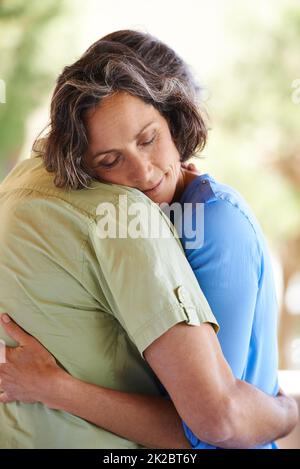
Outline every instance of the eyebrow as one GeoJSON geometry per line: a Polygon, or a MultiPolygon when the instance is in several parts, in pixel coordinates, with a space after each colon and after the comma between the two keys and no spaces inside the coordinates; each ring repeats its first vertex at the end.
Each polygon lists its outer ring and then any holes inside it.
{"type": "MultiPolygon", "coordinates": [[[[104,151],[100,150],[93,154],[92,159],[94,159],[98,156],[105,154],[120,151],[116,149],[109,149],[111,150],[106,150],[104,151]]],[[[149,126],[154,123],[156,122],[153,120],[148,123],[135,135],[134,139],[135,139],[149,126]]]]}

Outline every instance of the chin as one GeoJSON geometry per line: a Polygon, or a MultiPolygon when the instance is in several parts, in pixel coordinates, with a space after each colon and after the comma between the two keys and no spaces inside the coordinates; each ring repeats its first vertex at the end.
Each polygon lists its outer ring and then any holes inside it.
{"type": "Polygon", "coordinates": [[[158,195],[156,202],[156,203],[163,204],[161,203],[166,203],[170,205],[172,203],[174,194],[173,195],[168,194],[165,196],[161,196],[159,197],[158,195]]]}
{"type": "Polygon", "coordinates": [[[175,193],[175,189],[177,188],[165,188],[165,190],[160,190],[162,191],[156,194],[149,198],[152,200],[152,201],[158,204],[167,203],[167,204],[171,204],[173,200],[175,193]]]}

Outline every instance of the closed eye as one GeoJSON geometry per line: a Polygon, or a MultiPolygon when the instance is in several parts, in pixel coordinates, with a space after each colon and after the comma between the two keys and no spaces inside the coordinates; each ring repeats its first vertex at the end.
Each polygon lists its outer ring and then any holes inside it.
{"type": "Polygon", "coordinates": [[[120,159],[120,155],[118,155],[112,158],[110,155],[108,157],[103,159],[97,166],[100,166],[106,168],[110,168],[114,166],[118,163],[120,159]]]}
{"type": "Polygon", "coordinates": [[[150,140],[141,144],[143,146],[152,145],[150,144],[154,143],[156,136],[155,136],[150,140]]]}
{"type": "MultiPolygon", "coordinates": [[[[106,169],[108,169],[113,167],[118,163],[120,159],[120,155],[119,155],[112,157],[111,155],[107,155],[107,157],[103,158],[97,166],[98,167],[100,166],[106,169]]],[[[152,144],[153,144],[156,139],[156,135],[154,135],[154,136],[151,140],[144,142],[139,145],[143,146],[148,146],[152,144]]]]}

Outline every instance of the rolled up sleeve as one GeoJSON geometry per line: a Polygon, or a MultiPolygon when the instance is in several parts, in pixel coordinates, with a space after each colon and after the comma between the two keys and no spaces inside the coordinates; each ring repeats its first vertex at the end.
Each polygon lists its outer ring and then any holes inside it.
{"type": "MultiPolygon", "coordinates": [[[[92,224],[90,228],[90,236],[95,252],[102,280],[105,284],[104,289],[107,293],[107,300],[112,313],[122,326],[143,357],[144,350],[154,341],[175,325],[181,322],[194,326],[207,322],[211,323],[217,332],[218,324],[205,298],[181,247],[179,240],[171,234],[168,238],[142,236],[138,238],[110,238],[100,239],[98,234],[96,225],[92,224]]],[[[150,213],[155,223],[164,223],[168,226],[159,207],[150,213]]],[[[145,200],[145,205],[150,204],[145,200]]]]}

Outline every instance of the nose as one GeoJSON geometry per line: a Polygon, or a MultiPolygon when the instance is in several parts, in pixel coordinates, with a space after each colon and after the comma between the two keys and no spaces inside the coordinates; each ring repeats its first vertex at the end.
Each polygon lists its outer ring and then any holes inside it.
{"type": "Polygon", "coordinates": [[[143,188],[141,189],[146,189],[153,181],[154,166],[153,165],[150,158],[145,155],[137,155],[131,157],[130,172],[130,178],[137,186],[143,188]]]}

